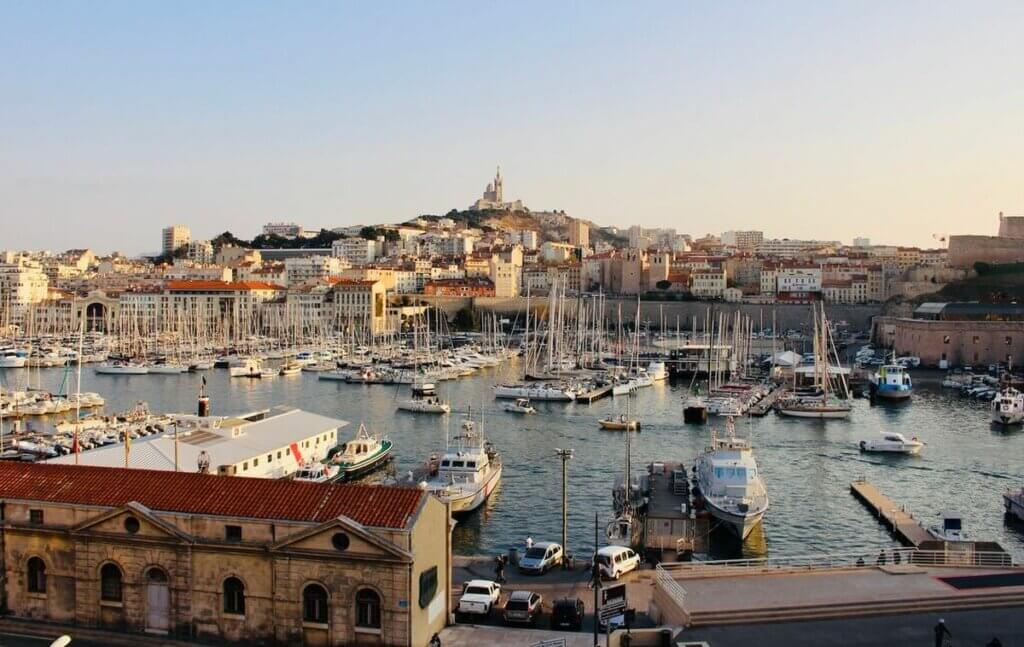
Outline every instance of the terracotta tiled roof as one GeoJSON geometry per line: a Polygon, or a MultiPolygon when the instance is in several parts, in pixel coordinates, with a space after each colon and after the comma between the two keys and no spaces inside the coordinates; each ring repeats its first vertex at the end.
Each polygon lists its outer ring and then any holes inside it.
{"type": "Polygon", "coordinates": [[[279,285],[267,282],[253,281],[247,281],[229,282],[214,280],[173,280],[168,282],[167,287],[170,290],[188,291],[192,290],[215,291],[264,290],[284,290],[285,288],[279,285]]]}
{"type": "Polygon", "coordinates": [[[417,488],[409,488],[346,484],[321,484],[307,482],[211,475],[194,473],[68,465],[20,463],[4,461],[0,463],[0,498],[110,507],[119,507],[134,501],[156,511],[274,520],[320,523],[343,515],[365,526],[402,529],[418,509],[425,492],[417,488]]]}

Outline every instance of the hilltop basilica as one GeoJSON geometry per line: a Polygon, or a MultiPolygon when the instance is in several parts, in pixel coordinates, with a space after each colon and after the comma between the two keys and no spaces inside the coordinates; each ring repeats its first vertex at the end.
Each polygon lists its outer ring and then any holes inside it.
{"type": "Polygon", "coordinates": [[[529,211],[523,204],[521,200],[517,200],[512,202],[503,202],[503,191],[502,184],[503,180],[500,171],[500,167],[498,167],[493,181],[487,185],[482,197],[469,207],[470,211],[493,210],[519,212],[529,211]]]}

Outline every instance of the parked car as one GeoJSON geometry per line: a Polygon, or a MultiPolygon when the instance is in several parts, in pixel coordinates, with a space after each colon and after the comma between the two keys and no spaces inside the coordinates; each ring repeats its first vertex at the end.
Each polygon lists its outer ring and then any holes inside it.
{"type": "Polygon", "coordinates": [[[638,568],[640,564],[640,556],[630,548],[622,546],[607,546],[600,549],[597,554],[597,559],[602,576],[616,580],[622,575],[638,568]]]}
{"type": "Polygon", "coordinates": [[[561,564],[563,553],[562,547],[558,544],[553,542],[538,542],[526,551],[525,555],[520,559],[518,568],[521,573],[528,574],[544,574],[553,567],[561,564]]]}
{"type": "Polygon", "coordinates": [[[465,584],[463,592],[459,600],[458,612],[468,614],[487,615],[499,600],[501,592],[500,584],[487,580],[471,580],[465,584]]]}
{"type": "Polygon", "coordinates": [[[583,620],[585,613],[583,602],[577,598],[563,598],[554,601],[551,613],[550,622],[551,629],[557,629],[573,631],[581,631],[583,620]]]}
{"type": "Polygon", "coordinates": [[[516,623],[533,624],[542,612],[542,596],[530,591],[521,590],[512,592],[505,604],[503,615],[504,621],[508,623],[516,623]]]}

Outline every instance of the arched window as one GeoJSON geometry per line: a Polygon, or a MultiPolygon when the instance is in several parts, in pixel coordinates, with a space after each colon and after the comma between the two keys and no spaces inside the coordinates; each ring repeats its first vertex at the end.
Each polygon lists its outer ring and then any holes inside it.
{"type": "Polygon", "coordinates": [[[122,602],[122,573],[119,567],[112,563],[107,563],[101,569],[101,600],[113,602],[122,602]]]}
{"type": "Polygon", "coordinates": [[[303,619],[305,622],[325,624],[328,622],[328,594],[326,589],[322,586],[318,584],[308,584],[303,591],[303,619]]]}
{"type": "Polygon", "coordinates": [[[46,566],[42,559],[37,557],[33,557],[28,560],[27,567],[27,590],[31,593],[46,593],[46,566]]]}
{"type": "Polygon", "coordinates": [[[370,589],[362,589],[357,592],[356,599],[356,627],[366,628],[381,629],[381,603],[380,596],[374,591],[370,589]]]}
{"type": "Polygon", "coordinates": [[[223,609],[225,613],[240,615],[245,615],[245,600],[244,585],[238,578],[230,577],[223,582],[223,609]]]}

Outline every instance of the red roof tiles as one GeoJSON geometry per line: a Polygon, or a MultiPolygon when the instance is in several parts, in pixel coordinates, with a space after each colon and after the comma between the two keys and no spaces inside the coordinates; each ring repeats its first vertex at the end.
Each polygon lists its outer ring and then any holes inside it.
{"type": "Polygon", "coordinates": [[[418,509],[425,492],[417,488],[410,488],[345,484],[321,484],[306,482],[211,475],[194,473],[50,464],[5,462],[0,462],[0,498],[110,507],[119,507],[134,501],[156,511],[274,520],[320,523],[343,515],[365,526],[402,529],[418,509]]]}

